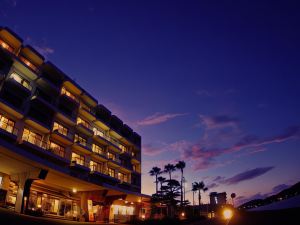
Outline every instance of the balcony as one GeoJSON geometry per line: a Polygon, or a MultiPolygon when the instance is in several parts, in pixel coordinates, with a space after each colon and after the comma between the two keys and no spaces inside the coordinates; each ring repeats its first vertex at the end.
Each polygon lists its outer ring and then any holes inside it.
{"type": "Polygon", "coordinates": [[[70,167],[76,170],[83,172],[89,172],[90,170],[89,165],[84,161],[81,160],[83,159],[76,157],[72,157],[72,158],[71,162],[70,167]]]}
{"type": "Polygon", "coordinates": [[[78,141],[73,144],[73,148],[79,151],[80,151],[85,154],[90,154],[92,153],[92,149],[90,144],[88,143],[78,141]]]}
{"type": "Polygon", "coordinates": [[[83,121],[77,121],[77,127],[76,125],[77,130],[78,130],[83,133],[89,136],[92,136],[93,134],[92,126],[90,126],[87,122],[83,121]]]}
{"type": "Polygon", "coordinates": [[[13,60],[12,60],[10,55],[7,52],[3,51],[0,47],[0,77],[2,81],[5,78],[9,71],[13,63],[13,60]]]}
{"type": "Polygon", "coordinates": [[[61,129],[57,129],[53,130],[51,134],[51,138],[52,138],[59,141],[64,144],[69,145],[73,144],[73,134],[69,133],[71,132],[66,132],[61,129]]]}
{"type": "Polygon", "coordinates": [[[21,62],[31,70],[37,74],[39,73],[39,70],[37,66],[32,63],[26,58],[25,57],[20,55],[19,58],[21,62]]]}
{"type": "Polygon", "coordinates": [[[4,49],[12,54],[14,54],[14,49],[7,43],[0,39],[0,46],[4,49]]]}
{"type": "Polygon", "coordinates": [[[2,121],[0,121],[0,137],[9,141],[16,141],[17,136],[18,132],[18,130],[12,122],[2,121]]]}
{"type": "Polygon", "coordinates": [[[117,158],[108,158],[108,165],[112,165],[116,167],[120,167],[121,165],[121,160],[117,158]]]}
{"type": "Polygon", "coordinates": [[[63,72],[50,62],[45,62],[41,67],[41,78],[45,79],[47,81],[57,88],[60,89],[63,83],[64,78],[65,76],[63,72]]]}
{"type": "Polygon", "coordinates": [[[52,161],[58,163],[67,164],[71,161],[65,158],[65,153],[64,149],[60,149],[51,147],[49,142],[44,141],[34,136],[24,136],[22,137],[22,141],[20,144],[25,148],[31,152],[41,157],[45,158],[45,156],[52,161]]]}
{"type": "Polygon", "coordinates": [[[96,119],[94,111],[91,108],[82,106],[79,109],[79,111],[80,115],[81,115],[86,118],[90,121],[94,121],[96,119]]]}

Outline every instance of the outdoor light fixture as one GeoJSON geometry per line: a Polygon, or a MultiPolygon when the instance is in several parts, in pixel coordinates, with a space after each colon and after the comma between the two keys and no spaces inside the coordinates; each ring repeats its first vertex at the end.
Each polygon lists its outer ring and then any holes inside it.
{"type": "Polygon", "coordinates": [[[129,201],[125,201],[125,204],[129,203],[127,202],[129,201]]]}
{"type": "Polygon", "coordinates": [[[185,216],[185,212],[182,212],[181,215],[183,218],[185,216]]]}
{"type": "Polygon", "coordinates": [[[144,220],[145,219],[145,215],[144,214],[140,217],[144,220]]]}
{"type": "Polygon", "coordinates": [[[224,219],[229,220],[231,219],[233,215],[233,211],[230,209],[224,209],[223,214],[224,219]]]}
{"type": "Polygon", "coordinates": [[[72,191],[73,193],[77,193],[77,189],[75,188],[73,188],[72,191]]]}

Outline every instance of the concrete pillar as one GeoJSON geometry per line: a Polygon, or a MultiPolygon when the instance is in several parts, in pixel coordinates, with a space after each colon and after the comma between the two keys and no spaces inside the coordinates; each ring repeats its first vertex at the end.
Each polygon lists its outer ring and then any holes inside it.
{"type": "Polygon", "coordinates": [[[81,218],[84,214],[84,220],[87,221],[88,217],[88,203],[87,192],[81,192],[80,195],[80,206],[82,213],[81,215],[80,213],[80,217],[81,221],[83,219],[81,218]]]}
{"type": "Polygon", "coordinates": [[[15,210],[16,212],[21,213],[22,209],[23,196],[25,183],[26,181],[29,177],[30,173],[28,173],[24,172],[26,173],[21,173],[17,175],[18,181],[17,180],[18,186],[17,196],[16,199],[15,210]]]}
{"type": "Polygon", "coordinates": [[[17,141],[19,144],[22,140],[22,137],[25,124],[23,120],[19,120],[15,123],[15,127],[18,131],[17,136],[17,141]]]}
{"type": "Polygon", "coordinates": [[[65,158],[71,161],[72,153],[72,151],[71,146],[67,146],[65,149],[65,158]]]}

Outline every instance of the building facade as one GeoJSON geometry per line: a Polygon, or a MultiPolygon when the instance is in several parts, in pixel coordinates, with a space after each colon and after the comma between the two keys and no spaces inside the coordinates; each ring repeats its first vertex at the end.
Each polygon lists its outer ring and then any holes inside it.
{"type": "Polygon", "coordinates": [[[134,218],[145,218],[148,212],[145,207],[149,198],[141,193],[141,137],[108,110],[86,91],[50,62],[46,61],[42,55],[29,46],[24,46],[22,40],[13,32],[7,28],[0,28],[0,206],[7,207],[21,213],[35,214],[79,220],[100,221],[124,221],[134,218]]]}

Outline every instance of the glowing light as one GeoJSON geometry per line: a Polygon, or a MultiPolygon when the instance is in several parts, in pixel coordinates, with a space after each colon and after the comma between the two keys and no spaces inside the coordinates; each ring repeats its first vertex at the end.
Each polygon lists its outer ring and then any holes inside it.
{"type": "Polygon", "coordinates": [[[140,217],[144,220],[145,219],[145,215],[144,214],[140,217]]]}
{"type": "Polygon", "coordinates": [[[183,218],[185,216],[185,212],[182,212],[181,215],[183,218]]]}
{"type": "Polygon", "coordinates": [[[131,204],[134,204],[132,201],[131,204]]]}
{"type": "Polygon", "coordinates": [[[41,204],[38,204],[37,207],[40,208],[42,207],[41,204]]]}
{"type": "Polygon", "coordinates": [[[129,201],[125,201],[125,204],[129,203],[127,202],[129,201]]]}
{"type": "Polygon", "coordinates": [[[223,213],[224,219],[228,220],[232,218],[233,214],[233,211],[230,209],[224,209],[223,213]]]}
{"type": "Polygon", "coordinates": [[[141,199],[138,199],[138,202],[141,203],[141,199]]]}
{"type": "Polygon", "coordinates": [[[75,188],[73,188],[72,191],[73,193],[77,193],[77,189],[75,188]]]}

